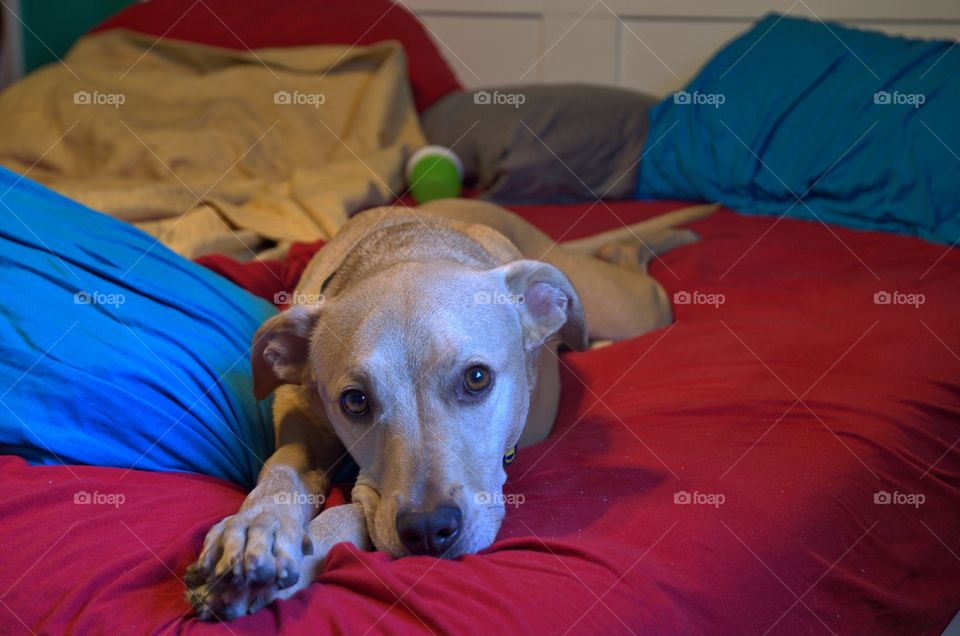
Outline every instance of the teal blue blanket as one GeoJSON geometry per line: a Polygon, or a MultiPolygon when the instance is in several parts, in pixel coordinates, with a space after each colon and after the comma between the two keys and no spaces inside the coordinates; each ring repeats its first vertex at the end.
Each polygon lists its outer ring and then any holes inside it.
{"type": "Polygon", "coordinates": [[[69,200],[0,167],[0,454],[18,454],[37,464],[89,464],[127,468],[199,472],[251,487],[274,444],[269,402],[258,403],[252,395],[249,349],[255,329],[274,312],[273,307],[215,274],[176,255],[139,230],[69,200]]]}
{"type": "Polygon", "coordinates": [[[772,14],[718,52],[684,90],[668,97],[651,112],[651,126],[638,177],[637,198],[662,198],[715,201],[742,212],[807,218],[854,227],[918,235],[932,241],[952,244],[960,239],[960,49],[950,42],[907,39],[772,14]]]}

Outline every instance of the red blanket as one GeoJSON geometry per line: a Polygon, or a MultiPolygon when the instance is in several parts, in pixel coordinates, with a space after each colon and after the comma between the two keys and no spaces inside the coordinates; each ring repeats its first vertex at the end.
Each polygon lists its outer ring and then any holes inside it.
{"type": "Polygon", "coordinates": [[[286,258],[282,260],[267,260],[261,259],[242,262],[220,255],[213,255],[199,258],[195,261],[220,274],[254,294],[282,308],[289,304],[289,296],[294,290],[302,274],[313,255],[324,245],[324,240],[310,243],[297,243],[291,247],[286,258]]]}
{"type": "MultiPolygon", "coordinates": [[[[546,442],[518,454],[505,490],[515,498],[496,543],[484,553],[448,562],[420,556],[396,561],[341,545],[334,549],[318,582],[294,598],[223,626],[200,626],[188,614],[181,577],[211,524],[238,508],[244,493],[212,478],[99,468],[27,467],[19,458],[0,459],[0,545],[6,546],[0,567],[0,633],[146,633],[199,630],[222,633],[416,631],[456,633],[860,633],[939,633],[960,607],[960,428],[960,333],[955,324],[960,311],[960,253],[915,239],[825,227],[816,223],[741,216],[725,211],[695,225],[704,242],[671,252],[652,271],[679,300],[674,326],[600,350],[565,355],[564,392],[555,431],[546,442]],[[73,503],[78,492],[89,492],[95,503],[73,503]]],[[[523,214],[557,237],[573,238],[666,211],[671,204],[630,202],[587,210],[585,205],[525,208],[523,214]]]]}

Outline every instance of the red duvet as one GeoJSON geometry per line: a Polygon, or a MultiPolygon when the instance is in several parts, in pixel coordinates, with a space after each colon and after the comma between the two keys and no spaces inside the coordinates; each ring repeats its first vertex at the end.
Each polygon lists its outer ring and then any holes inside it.
{"type": "MultiPolygon", "coordinates": [[[[452,562],[419,557],[397,560],[339,545],[329,556],[321,579],[297,597],[226,625],[202,624],[190,617],[180,578],[212,523],[237,509],[245,493],[229,484],[201,476],[80,467],[28,467],[18,458],[2,458],[0,633],[166,633],[192,631],[243,634],[289,632],[606,633],[920,633],[939,634],[960,607],[960,328],[960,252],[910,238],[825,227],[815,223],[742,216],[723,211],[694,226],[705,240],[667,254],[651,271],[680,300],[673,326],[596,351],[565,355],[564,393],[554,433],[545,443],[520,452],[505,490],[522,503],[509,510],[497,542],[488,551],[452,562]],[[75,505],[77,491],[123,496],[123,503],[75,505]]],[[[522,213],[556,237],[572,238],[618,225],[618,219],[600,206],[528,207],[522,213]]],[[[676,206],[633,202],[610,206],[623,221],[635,221],[676,206]]]]}

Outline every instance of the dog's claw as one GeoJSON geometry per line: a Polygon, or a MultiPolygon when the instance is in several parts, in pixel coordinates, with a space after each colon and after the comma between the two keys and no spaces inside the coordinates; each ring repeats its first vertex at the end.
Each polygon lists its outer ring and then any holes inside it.
{"type": "Polygon", "coordinates": [[[196,563],[187,568],[184,578],[184,582],[188,589],[196,588],[203,584],[206,578],[202,573],[200,568],[196,563]]]}
{"type": "Polygon", "coordinates": [[[299,572],[283,570],[277,578],[277,587],[280,589],[286,589],[297,583],[299,579],[299,572]]]}

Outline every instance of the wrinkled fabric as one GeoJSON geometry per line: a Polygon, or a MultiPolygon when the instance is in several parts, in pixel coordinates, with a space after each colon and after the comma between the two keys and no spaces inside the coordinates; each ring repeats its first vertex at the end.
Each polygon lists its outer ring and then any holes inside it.
{"type": "Polygon", "coordinates": [[[403,164],[410,152],[424,143],[407,81],[403,48],[394,41],[368,47],[328,45],[238,51],[149,36],[117,29],[86,36],[76,43],[62,63],[38,69],[0,94],[0,164],[19,172],[30,169],[32,178],[90,207],[131,222],[187,257],[226,252],[249,258],[268,241],[315,240],[332,236],[353,212],[390,201],[404,189],[403,164]]]}
{"type": "Polygon", "coordinates": [[[255,330],[276,311],[271,306],[215,274],[180,257],[133,226],[88,209],[0,167],[0,453],[17,454],[36,464],[86,464],[138,469],[202,473],[252,487],[263,462],[274,450],[270,401],[258,402],[253,398],[249,351],[255,330]]]}
{"type": "Polygon", "coordinates": [[[318,3],[314,0],[245,0],[241,3],[231,0],[206,0],[200,5],[194,0],[152,0],[129,5],[97,27],[95,31],[122,28],[157,36],[241,50],[325,44],[368,46],[386,40],[396,40],[402,44],[408,63],[407,73],[417,108],[421,112],[445,94],[463,88],[424,23],[402,4],[386,0],[324,0],[318,3]]]}
{"type": "Polygon", "coordinates": [[[210,255],[196,259],[197,263],[221,275],[255,295],[269,301],[278,307],[287,307],[290,303],[291,297],[299,282],[300,278],[314,254],[324,245],[325,240],[307,243],[293,243],[284,259],[260,259],[241,261],[222,255],[210,255]]]}
{"type": "Polygon", "coordinates": [[[682,92],[669,96],[651,111],[651,122],[637,180],[638,199],[676,198],[719,202],[739,212],[783,216],[920,236],[930,241],[952,244],[960,240],[960,128],[956,122],[960,97],[960,51],[952,41],[916,40],[773,14],[720,50],[682,92]]]}
{"type": "MultiPolygon", "coordinates": [[[[595,351],[563,354],[562,396],[556,428],[545,442],[522,450],[507,471],[507,513],[497,541],[485,552],[451,561],[416,556],[399,560],[339,544],[329,555],[319,581],[294,597],[226,625],[201,625],[189,614],[179,577],[196,557],[209,526],[240,508],[244,491],[209,477],[97,468],[29,467],[17,458],[0,458],[0,545],[13,546],[0,561],[0,580],[9,581],[0,611],[0,632],[24,631],[14,614],[37,633],[290,633],[623,634],[820,634],[939,634],[960,607],[960,562],[950,553],[960,551],[960,450],[956,448],[960,402],[960,335],[954,324],[960,309],[960,253],[913,238],[825,227],[805,222],[742,216],[725,210],[693,225],[704,241],[669,252],[650,267],[672,296],[680,294],[673,326],[595,351]],[[123,504],[74,505],[74,492],[126,496],[123,504]],[[892,293],[925,295],[919,306],[901,303],[892,293]],[[874,294],[890,292],[892,302],[874,304],[874,294]]],[[[586,210],[589,204],[516,208],[554,237],[577,238],[674,209],[685,204],[628,202],[586,210]]]]}

